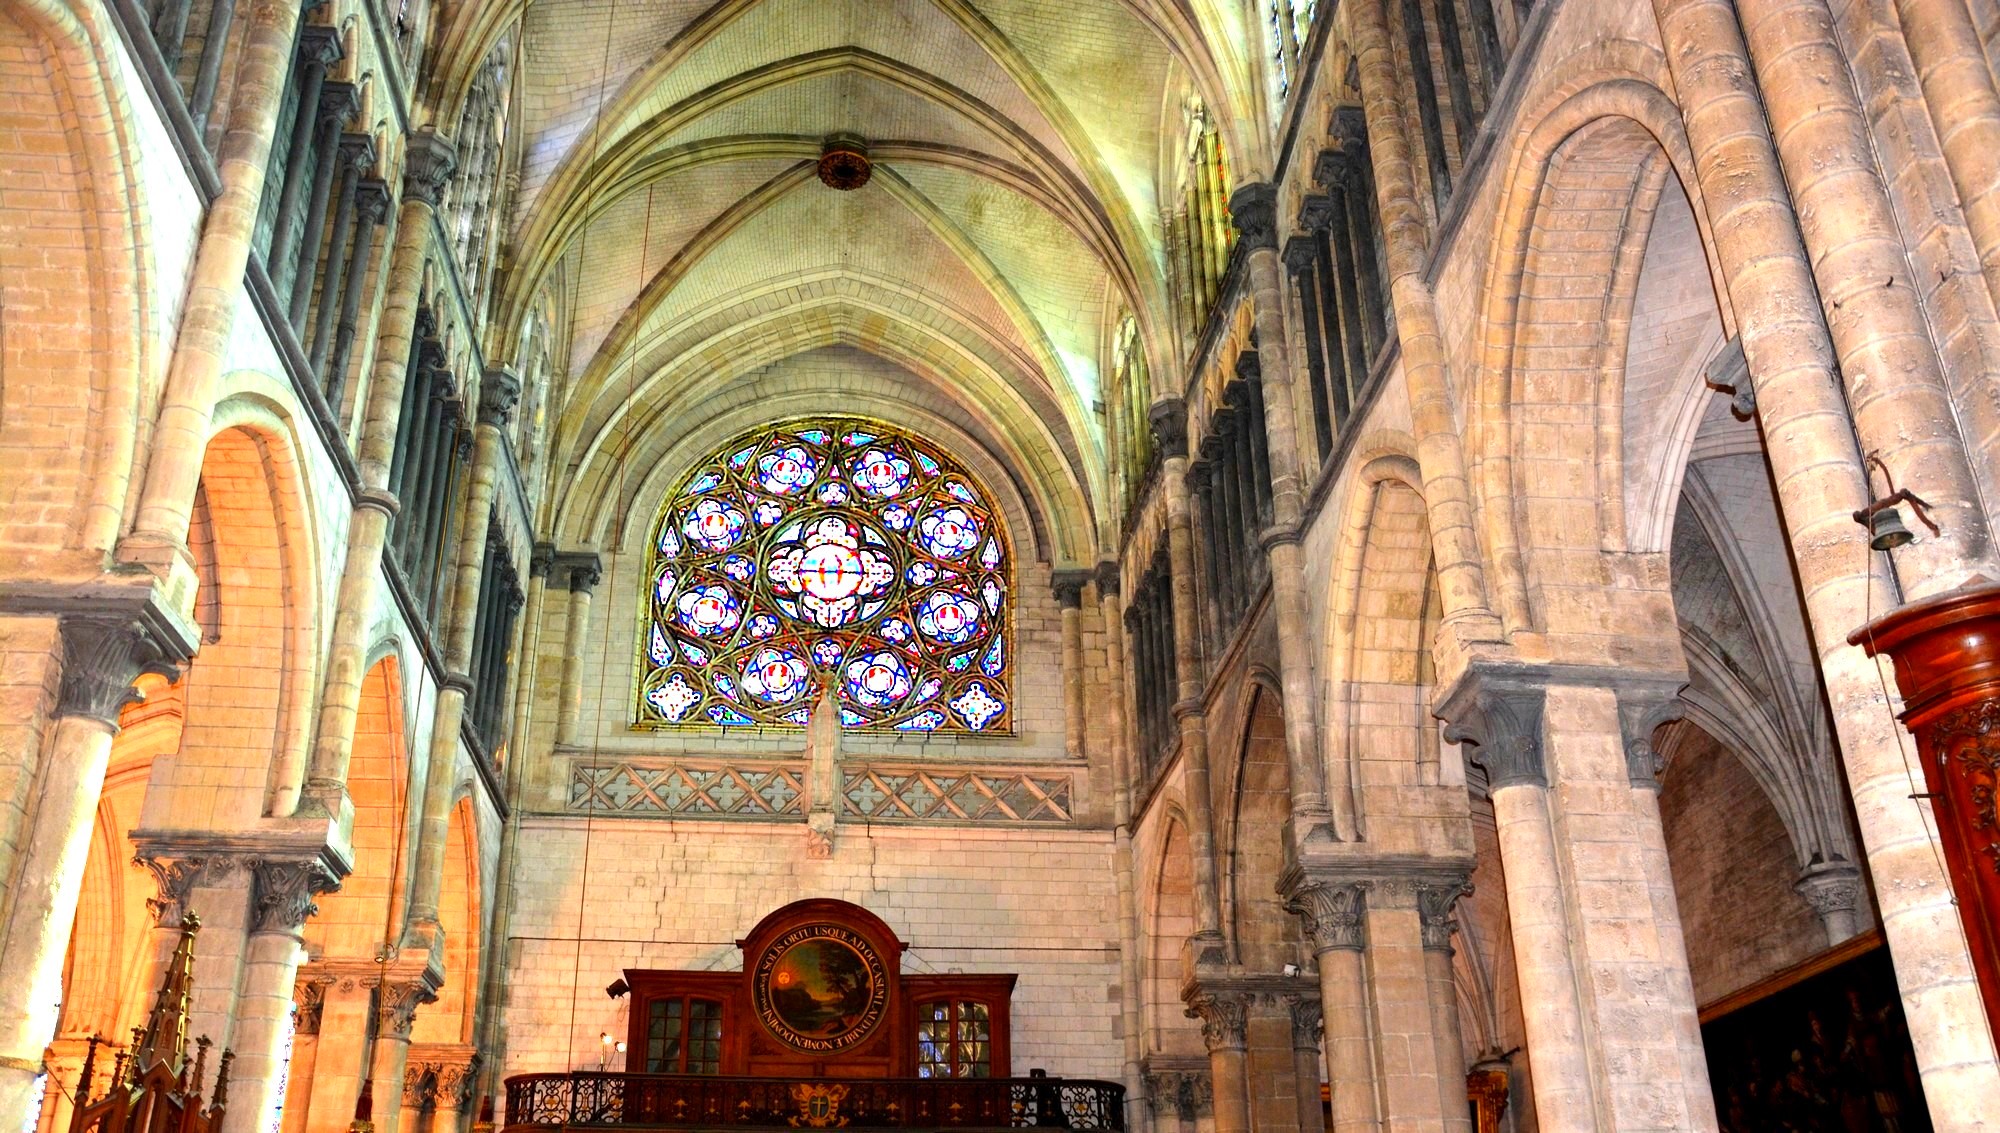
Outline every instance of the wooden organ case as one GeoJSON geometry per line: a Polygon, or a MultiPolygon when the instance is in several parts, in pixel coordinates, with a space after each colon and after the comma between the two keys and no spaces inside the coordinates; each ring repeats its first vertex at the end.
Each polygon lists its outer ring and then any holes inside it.
{"type": "Polygon", "coordinates": [[[737,943],[743,954],[742,971],[626,970],[631,995],[625,1070],[636,1074],[709,1074],[779,1078],[1009,1077],[1009,1006],[1016,975],[904,974],[900,967],[905,945],[883,920],[859,906],[832,899],[809,899],[777,909],[737,943]]]}

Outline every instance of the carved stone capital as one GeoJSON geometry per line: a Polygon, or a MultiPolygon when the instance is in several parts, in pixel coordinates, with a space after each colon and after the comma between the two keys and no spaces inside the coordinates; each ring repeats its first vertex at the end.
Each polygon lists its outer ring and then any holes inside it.
{"type": "Polygon", "coordinates": [[[405,201],[420,202],[434,209],[438,207],[451,176],[456,167],[457,155],[452,143],[432,129],[426,129],[411,136],[407,143],[403,197],[405,201]]]}
{"type": "Polygon", "coordinates": [[[529,562],[530,577],[547,580],[550,576],[557,553],[553,544],[545,542],[534,542],[531,547],[529,562]]]}
{"type": "Polygon", "coordinates": [[[1360,883],[1332,884],[1309,880],[1288,895],[1287,908],[1301,917],[1307,937],[1311,940],[1316,954],[1337,950],[1358,951],[1364,947],[1363,917],[1365,886],[1360,883]]]}
{"type": "Polygon", "coordinates": [[[1474,745],[1477,752],[1467,753],[1470,760],[1486,770],[1490,791],[1521,785],[1547,786],[1542,724],[1546,690],[1541,684],[1530,681],[1515,683],[1485,677],[1476,673],[1469,676],[1436,713],[1445,723],[1442,736],[1448,741],[1474,745]]]}
{"type": "Polygon", "coordinates": [[[1195,1069],[1163,1069],[1150,1071],[1146,1075],[1146,1089],[1155,1115],[1163,1118],[1172,1117],[1192,1123],[1209,1112],[1213,1099],[1211,1079],[1206,1071],[1195,1069]]]}
{"type": "Polygon", "coordinates": [[[1120,571],[1118,563],[1114,560],[1105,560],[1096,565],[1094,576],[1094,580],[1101,598],[1106,596],[1115,595],[1120,592],[1120,571]]]}
{"type": "Polygon", "coordinates": [[[300,64],[326,67],[342,58],[344,50],[338,29],[327,25],[309,24],[300,30],[297,42],[297,59],[300,64]]]}
{"type": "Polygon", "coordinates": [[[365,230],[381,223],[386,217],[391,199],[387,183],[377,178],[367,178],[358,185],[355,200],[357,223],[365,230]]]}
{"type": "Polygon", "coordinates": [[[403,1107],[411,1109],[420,1109],[439,1095],[439,1076],[442,1068],[439,1064],[425,1061],[410,1061],[405,1066],[402,1094],[403,1107]]]}
{"type": "MultiPolygon", "coordinates": [[[[1234,403],[1247,408],[1262,391],[1256,387],[1262,376],[1260,355],[1255,349],[1244,349],[1237,354],[1233,367],[1235,376],[1239,381],[1230,385],[1224,394],[1234,399],[1234,403]]],[[[1245,425],[1253,423],[1246,417],[1245,425]]]]}
{"type": "Polygon", "coordinates": [[[466,1107],[475,1093],[478,1079],[479,1058],[475,1055],[466,1062],[446,1062],[441,1064],[436,1077],[436,1101],[439,1108],[460,1111],[466,1107]]]}
{"type": "Polygon", "coordinates": [[[1452,935],[1456,925],[1454,913],[1455,905],[1459,898],[1471,892],[1470,884],[1420,885],[1415,889],[1423,946],[1426,950],[1450,953],[1452,935]]]}
{"type": "Polygon", "coordinates": [[[479,425],[505,430],[520,400],[522,391],[521,379],[510,367],[493,366],[487,369],[481,386],[478,419],[479,425]]]}
{"type": "MultiPolygon", "coordinates": [[[[1328,147],[1321,150],[1315,158],[1311,180],[1316,184],[1331,187],[1343,185],[1351,169],[1349,158],[1339,147],[1328,147]]],[[[1320,199],[1327,200],[1330,210],[1330,199],[1321,194],[1320,199]]]]}
{"type": "Polygon", "coordinates": [[[178,927],[187,911],[187,899],[194,888],[225,880],[238,869],[238,862],[228,857],[167,856],[158,854],[142,853],[133,859],[133,865],[147,870],[153,875],[157,894],[145,901],[158,926],[168,928],[178,927]]]}
{"type": "Polygon", "coordinates": [[[59,626],[65,655],[56,714],[94,719],[115,730],[123,706],[143,699],[133,684],[142,672],[155,672],[172,677],[178,674],[176,664],[192,656],[193,640],[165,631],[155,619],[138,616],[83,614],[61,617],[59,626]]]}
{"type": "Polygon", "coordinates": [[[1286,995],[1283,1000],[1289,1011],[1294,1049],[1300,1051],[1317,1051],[1323,1034],[1324,1015],[1321,1002],[1316,996],[1286,995]]]}
{"type": "Polygon", "coordinates": [[[1185,1015],[1200,1021],[1204,1042],[1211,1053],[1222,1051],[1242,1051],[1247,1049],[1247,1000],[1243,995],[1196,990],[1186,997],[1185,1015]]]}
{"type": "Polygon", "coordinates": [[[1343,150],[1351,154],[1366,146],[1367,140],[1367,127],[1365,113],[1360,106],[1348,105],[1335,110],[1329,121],[1329,137],[1338,142],[1343,150]]]}
{"type": "Polygon", "coordinates": [[[1238,186],[1230,196],[1228,203],[1229,212],[1246,250],[1276,249],[1276,213],[1277,189],[1268,182],[1249,182],[1238,186]]]}
{"type": "Polygon", "coordinates": [[[1653,744],[1653,734],[1660,725],[1682,717],[1686,707],[1677,695],[1685,684],[1675,681],[1646,683],[1619,687],[1616,691],[1619,716],[1629,780],[1635,788],[1657,789],[1664,762],[1653,744]]]}
{"type": "Polygon", "coordinates": [[[1861,905],[1862,885],[1858,869],[1850,863],[1838,860],[1830,863],[1820,862],[1808,867],[1792,887],[1814,910],[1822,919],[1842,914],[1852,915],[1861,905]]]}
{"type": "Polygon", "coordinates": [[[253,880],[253,927],[257,933],[297,933],[307,919],[318,911],[314,897],[338,889],[339,881],[318,859],[294,860],[259,860],[251,865],[253,880]]]}
{"type": "Polygon", "coordinates": [[[589,593],[603,579],[602,559],[595,551],[571,551],[557,553],[552,568],[552,577],[560,582],[566,580],[567,588],[573,592],[589,593]]]}
{"type": "Polygon", "coordinates": [[[315,1035],[319,1033],[323,1014],[325,993],[337,981],[330,975],[302,976],[296,985],[294,995],[294,1017],[295,1033],[302,1035],[315,1035]]]}
{"type": "Polygon", "coordinates": [[[1329,226],[1334,213],[1334,207],[1330,195],[1322,193],[1308,195],[1302,199],[1298,219],[1299,225],[1310,233],[1316,233],[1325,229],[1329,226]]]}
{"type": "Polygon", "coordinates": [[[411,1031],[416,1013],[421,1006],[437,1001],[437,989],[429,979],[393,980],[376,987],[375,1004],[378,1036],[407,1038],[411,1031]]]}
{"type": "Polygon", "coordinates": [[[1187,417],[1185,401],[1178,398],[1168,398],[1154,403],[1148,410],[1148,420],[1154,436],[1156,447],[1165,459],[1185,458],[1188,452],[1187,435],[1187,417]]]}
{"type": "Polygon", "coordinates": [[[1296,234],[1287,239],[1282,250],[1282,258],[1287,268],[1296,275],[1304,275],[1312,271],[1317,259],[1317,245],[1308,235],[1296,234]]]}
{"type": "Polygon", "coordinates": [[[1081,596],[1083,588],[1092,580],[1092,572],[1084,569],[1061,569],[1053,572],[1051,582],[1052,590],[1061,609],[1079,609],[1081,605],[1081,596]]]}
{"type": "Polygon", "coordinates": [[[317,123],[321,125],[344,126],[360,111],[360,97],[358,88],[353,83],[329,80],[323,84],[317,109],[317,123]]]}

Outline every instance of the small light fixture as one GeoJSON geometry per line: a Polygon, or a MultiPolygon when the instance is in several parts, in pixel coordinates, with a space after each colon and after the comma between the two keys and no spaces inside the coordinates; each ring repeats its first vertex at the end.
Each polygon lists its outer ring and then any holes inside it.
{"type": "Polygon", "coordinates": [[[605,989],[608,997],[615,1000],[629,993],[630,987],[622,977],[615,980],[605,989]]]}
{"type": "Polygon", "coordinates": [[[1934,536],[1941,534],[1940,527],[1930,518],[1928,503],[1906,488],[1897,488],[1889,471],[1877,452],[1871,451],[1866,458],[1867,469],[1879,469],[1891,492],[1853,513],[1853,520],[1869,529],[1871,550],[1887,551],[1907,545],[1915,540],[1914,533],[1905,525],[1898,504],[1909,503],[1918,518],[1934,536]]]}

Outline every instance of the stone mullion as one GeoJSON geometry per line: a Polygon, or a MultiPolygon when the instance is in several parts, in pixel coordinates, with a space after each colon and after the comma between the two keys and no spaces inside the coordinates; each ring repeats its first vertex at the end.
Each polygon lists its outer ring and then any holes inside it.
{"type": "Polygon", "coordinates": [[[191,14],[192,0],[159,0],[152,15],[150,30],[169,74],[178,70],[185,44],[187,24],[191,14]]]}
{"type": "MultiPolygon", "coordinates": [[[[334,213],[325,246],[323,267],[318,271],[319,297],[309,333],[302,332],[302,342],[307,355],[309,368],[324,393],[329,387],[325,367],[341,295],[346,289],[346,274],[353,264],[347,248],[353,236],[360,185],[367,154],[372,152],[372,141],[367,134],[343,134],[336,156],[338,184],[334,192],[334,213]]],[[[328,406],[338,419],[339,403],[328,395],[328,406]]],[[[311,283],[304,288],[309,297],[311,283]]]]}
{"type": "Polygon", "coordinates": [[[1140,724],[1145,766],[1149,770],[1156,765],[1160,746],[1159,728],[1161,693],[1158,623],[1153,606],[1152,579],[1148,577],[1134,596],[1132,628],[1138,645],[1136,690],[1140,701],[1140,724]]]}
{"type": "Polygon", "coordinates": [[[1284,247],[1284,260],[1293,280],[1305,349],[1317,451],[1321,466],[1331,457],[1335,437],[1329,395],[1317,282],[1317,245],[1310,235],[1291,236],[1284,247]]]}
{"type": "Polygon", "coordinates": [[[313,24],[300,33],[298,90],[295,114],[266,262],[274,286],[281,285],[277,277],[280,266],[291,262],[295,253],[292,233],[300,200],[306,188],[301,171],[319,128],[318,108],[330,65],[341,58],[342,50],[337,30],[313,24]]]}
{"type": "Polygon", "coordinates": [[[1338,313],[1349,381],[1348,399],[1357,398],[1366,385],[1369,375],[1371,358],[1364,329],[1365,318],[1350,211],[1347,173],[1344,169],[1337,180],[1328,186],[1328,194],[1333,210],[1328,232],[1328,242],[1333,255],[1333,273],[1338,282],[1338,313]]]}
{"type": "Polygon", "coordinates": [[[369,279],[369,268],[374,245],[374,230],[382,221],[388,202],[387,188],[380,181],[363,180],[357,190],[357,223],[354,230],[349,262],[343,276],[343,291],[331,352],[322,365],[315,359],[315,370],[322,375],[329,403],[338,414],[348,375],[352,344],[357,333],[364,291],[369,279]]]}
{"type": "Polygon", "coordinates": [[[1500,46],[1497,23],[1492,7],[1493,0],[1466,0],[1473,29],[1473,36],[1481,67],[1481,91],[1484,106],[1489,107],[1507,63],[1500,46]]]}
{"type": "Polygon", "coordinates": [[[1266,526],[1273,522],[1272,471],[1268,446],[1266,411],[1256,355],[1247,352],[1239,356],[1237,366],[1241,382],[1241,411],[1248,440],[1252,479],[1256,488],[1258,525],[1266,526]]]}
{"type": "Polygon", "coordinates": [[[1363,357],[1370,367],[1381,350],[1387,328],[1384,305],[1388,297],[1381,282],[1386,269],[1381,262],[1384,242],[1378,238],[1374,217],[1375,191],[1367,141],[1367,129],[1362,110],[1351,107],[1335,111],[1332,133],[1339,146],[1328,169],[1329,180],[1338,179],[1346,207],[1347,225],[1360,303],[1363,357]]]}
{"type": "Polygon", "coordinates": [[[406,506],[407,527],[403,530],[399,548],[406,581],[413,601],[421,608],[425,606],[424,558],[432,520],[434,485],[442,449],[449,442],[450,378],[446,372],[428,369],[424,378],[426,389],[422,397],[420,422],[422,426],[407,474],[407,490],[398,493],[406,506]]]}
{"type": "Polygon", "coordinates": [[[1418,116],[1423,135],[1426,164],[1433,203],[1437,216],[1443,216],[1452,194],[1452,179],[1448,161],[1430,51],[1421,0],[1401,0],[1401,11],[1410,65],[1410,75],[1417,103],[1418,116]]]}
{"type": "MultiPolygon", "coordinates": [[[[425,238],[438,187],[438,170],[449,168],[450,152],[433,133],[423,132],[410,138],[405,179],[380,326],[378,355],[356,446],[360,488],[350,521],[327,655],[314,747],[301,810],[337,817],[349,808],[346,783],[382,559],[399,504],[392,487],[407,446],[398,444],[398,436],[415,423],[405,420],[414,398],[423,394],[414,360],[420,355],[419,311],[425,238]]],[[[356,241],[368,244],[368,225],[360,225],[356,241]]],[[[349,274],[349,295],[354,295],[360,272],[349,274]]],[[[335,351],[344,375],[345,359],[343,349],[335,351]]]]}
{"type": "Polygon", "coordinates": [[[418,532],[423,521],[428,477],[439,430],[438,423],[443,413],[444,399],[439,394],[440,379],[427,360],[421,361],[410,379],[415,387],[411,407],[414,411],[405,450],[399,454],[400,476],[391,486],[404,508],[397,518],[396,535],[397,560],[414,598],[417,561],[418,532]]]}
{"type": "Polygon", "coordinates": [[[1351,413],[1352,391],[1359,383],[1357,376],[1350,373],[1351,351],[1347,342],[1340,311],[1340,292],[1336,258],[1329,229],[1331,198],[1321,195],[1308,198],[1306,218],[1311,222],[1309,229],[1315,250],[1316,289],[1320,300],[1319,316],[1326,329],[1326,371],[1334,430],[1336,434],[1344,431],[1351,413]]]}
{"type": "Polygon", "coordinates": [[[59,1022],[64,963],[79,898],[103,782],[122,705],[140,699],[132,684],[146,670],[166,670],[192,655],[196,642],[191,630],[158,606],[148,591],[128,609],[62,616],[57,624],[62,650],[60,688],[33,790],[33,815],[10,874],[6,919],[0,923],[0,1127],[21,1129],[28,1114],[40,1062],[59,1022]]]}
{"type": "Polygon", "coordinates": [[[206,130],[220,76],[222,61],[227,47],[234,14],[235,0],[212,0],[202,51],[188,103],[189,113],[199,128],[206,130]]]}
{"type": "Polygon", "coordinates": [[[1135,777],[1150,766],[1151,753],[1149,729],[1150,715],[1149,693],[1146,680],[1146,668],[1149,663],[1150,642],[1147,637],[1142,608],[1139,603],[1142,592],[1132,595],[1131,602],[1124,609],[1122,618],[1130,644],[1128,660],[1133,708],[1132,730],[1135,746],[1133,764],[1135,777]]]}
{"type": "MultiPolygon", "coordinates": [[[[237,316],[237,305],[248,261],[300,12],[299,0],[274,0],[259,6],[237,56],[228,124],[216,154],[222,189],[205,214],[153,433],[135,520],[119,557],[140,562],[160,573],[192,577],[186,539],[224,365],[237,316]]],[[[84,532],[81,545],[100,545],[84,532]]]]}
{"type": "Polygon", "coordinates": [[[1396,63],[1389,39],[1386,0],[1350,0],[1345,6],[1349,35],[1358,62],[1375,187],[1382,224],[1382,244],[1401,353],[1401,368],[1410,408],[1444,614],[1440,645],[1448,661],[1465,641],[1498,639],[1501,625],[1489,607],[1482,553],[1471,504],[1465,459],[1453,405],[1434,296],[1424,278],[1429,229],[1416,188],[1410,140],[1406,135],[1396,63]]]}
{"type": "Polygon", "coordinates": [[[1233,463],[1234,455],[1228,429],[1229,415],[1228,410],[1219,410],[1210,417],[1210,431],[1203,444],[1204,455],[1212,451],[1221,509],[1220,526],[1213,533],[1213,546],[1222,552],[1226,566],[1227,585],[1221,597],[1226,624],[1222,637],[1226,638],[1240,612],[1249,583],[1248,564],[1243,556],[1241,480],[1233,463]]]}
{"type": "Polygon", "coordinates": [[[1458,24],[1455,0],[1431,0],[1436,16],[1438,36],[1443,59],[1443,67],[1451,100],[1458,154],[1462,163],[1471,148],[1478,127],[1479,115],[1474,104],[1461,34],[1458,24]]]}
{"type": "MultiPolygon", "coordinates": [[[[1201,605],[1211,642],[1219,641],[1224,620],[1219,596],[1223,585],[1220,557],[1210,540],[1197,540],[1195,547],[1201,605]]],[[[1204,458],[1193,463],[1190,473],[1191,481],[1190,504],[1193,511],[1192,520],[1197,530],[1207,532],[1215,531],[1215,489],[1212,464],[1204,458]]]]}
{"type": "Polygon", "coordinates": [[[1245,584],[1239,596],[1239,617],[1248,609],[1268,567],[1263,563],[1257,536],[1261,528],[1260,503],[1250,442],[1251,420],[1240,402],[1227,423],[1226,465],[1235,478],[1239,510],[1237,531],[1245,584]]]}
{"type": "MultiPolygon", "coordinates": [[[[400,392],[400,403],[394,415],[395,431],[390,440],[392,455],[384,454],[385,488],[400,497],[408,496],[410,471],[423,434],[421,426],[429,394],[428,366],[425,360],[425,343],[434,328],[430,324],[430,312],[419,309],[410,331],[405,363],[395,369],[395,385],[400,392]]],[[[377,373],[375,389],[383,388],[383,374],[377,373]]],[[[364,441],[375,421],[364,422],[364,441]]],[[[396,534],[399,542],[404,532],[399,523],[396,534]]]]}
{"type": "Polygon", "coordinates": [[[1210,128],[1205,136],[1208,159],[1205,167],[1211,200],[1211,221],[1210,241],[1214,277],[1216,284],[1214,301],[1219,301],[1222,282],[1227,275],[1230,252],[1230,222],[1227,202],[1229,193],[1224,167],[1221,137],[1218,130],[1210,128]]]}
{"type": "MultiPolygon", "coordinates": [[[[436,640],[442,645],[448,631],[448,614],[438,598],[440,575],[449,547],[445,533],[458,471],[462,402],[448,393],[439,402],[439,415],[432,431],[425,475],[414,499],[421,516],[412,553],[416,571],[411,583],[436,640]]],[[[451,378],[441,371],[437,375],[440,390],[451,390],[451,378]]]]}
{"type": "MultiPolygon", "coordinates": [[[[1890,607],[1893,582],[1881,564],[1864,555],[1851,515],[1871,498],[1829,337],[1816,309],[1807,251],[1793,223],[1794,203],[1767,130],[1764,105],[1752,83],[1735,6],[1712,0],[1654,0],[1654,11],[1678,92],[1698,113],[1683,116],[1708,214],[1730,220],[1715,227],[1714,246],[1756,392],[1756,407],[1773,473],[1828,696],[1851,794],[1929,1106],[1941,1130],[1970,1130],[1999,1088],[1992,1035],[1962,1023],[1983,1013],[1969,955],[1959,933],[1938,928],[1958,917],[1921,808],[1911,799],[1905,752],[1875,664],[1840,642],[1874,610],[1890,607]]],[[[1926,569],[1905,574],[1914,587],[1950,587],[1950,572],[1926,569]]]]}
{"type": "MultiPolygon", "coordinates": [[[[358,109],[358,93],[352,84],[341,82],[326,82],[314,110],[316,162],[299,246],[290,262],[288,318],[295,334],[303,335],[305,318],[319,273],[325,237],[326,213],[341,156],[343,125],[358,109]]],[[[328,249],[323,255],[330,257],[336,253],[328,249]]]]}

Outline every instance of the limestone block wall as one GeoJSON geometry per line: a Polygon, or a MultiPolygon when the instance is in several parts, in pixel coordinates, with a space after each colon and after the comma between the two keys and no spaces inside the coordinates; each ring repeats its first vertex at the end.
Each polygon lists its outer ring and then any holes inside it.
{"type": "Polygon", "coordinates": [[[840,826],[831,859],[810,858],[803,829],[741,823],[529,817],[522,820],[509,935],[503,946],[503,1075],[597,1066],[601,1031],[624,1035],[628,1000],[610,1000],[603,990],[626,968],[741,969],[737,941],[769,912],[797,899],[826,896],[856,903],[883,917],[909,946],[905,972],[1018,973],[1013,1001],[1012,1068],[1019,1075],[1037,1066],[1057,1075],[1117,1079],[1119,1074],[1117,925],[1111,838],[1107,832],[840,826]]]}

